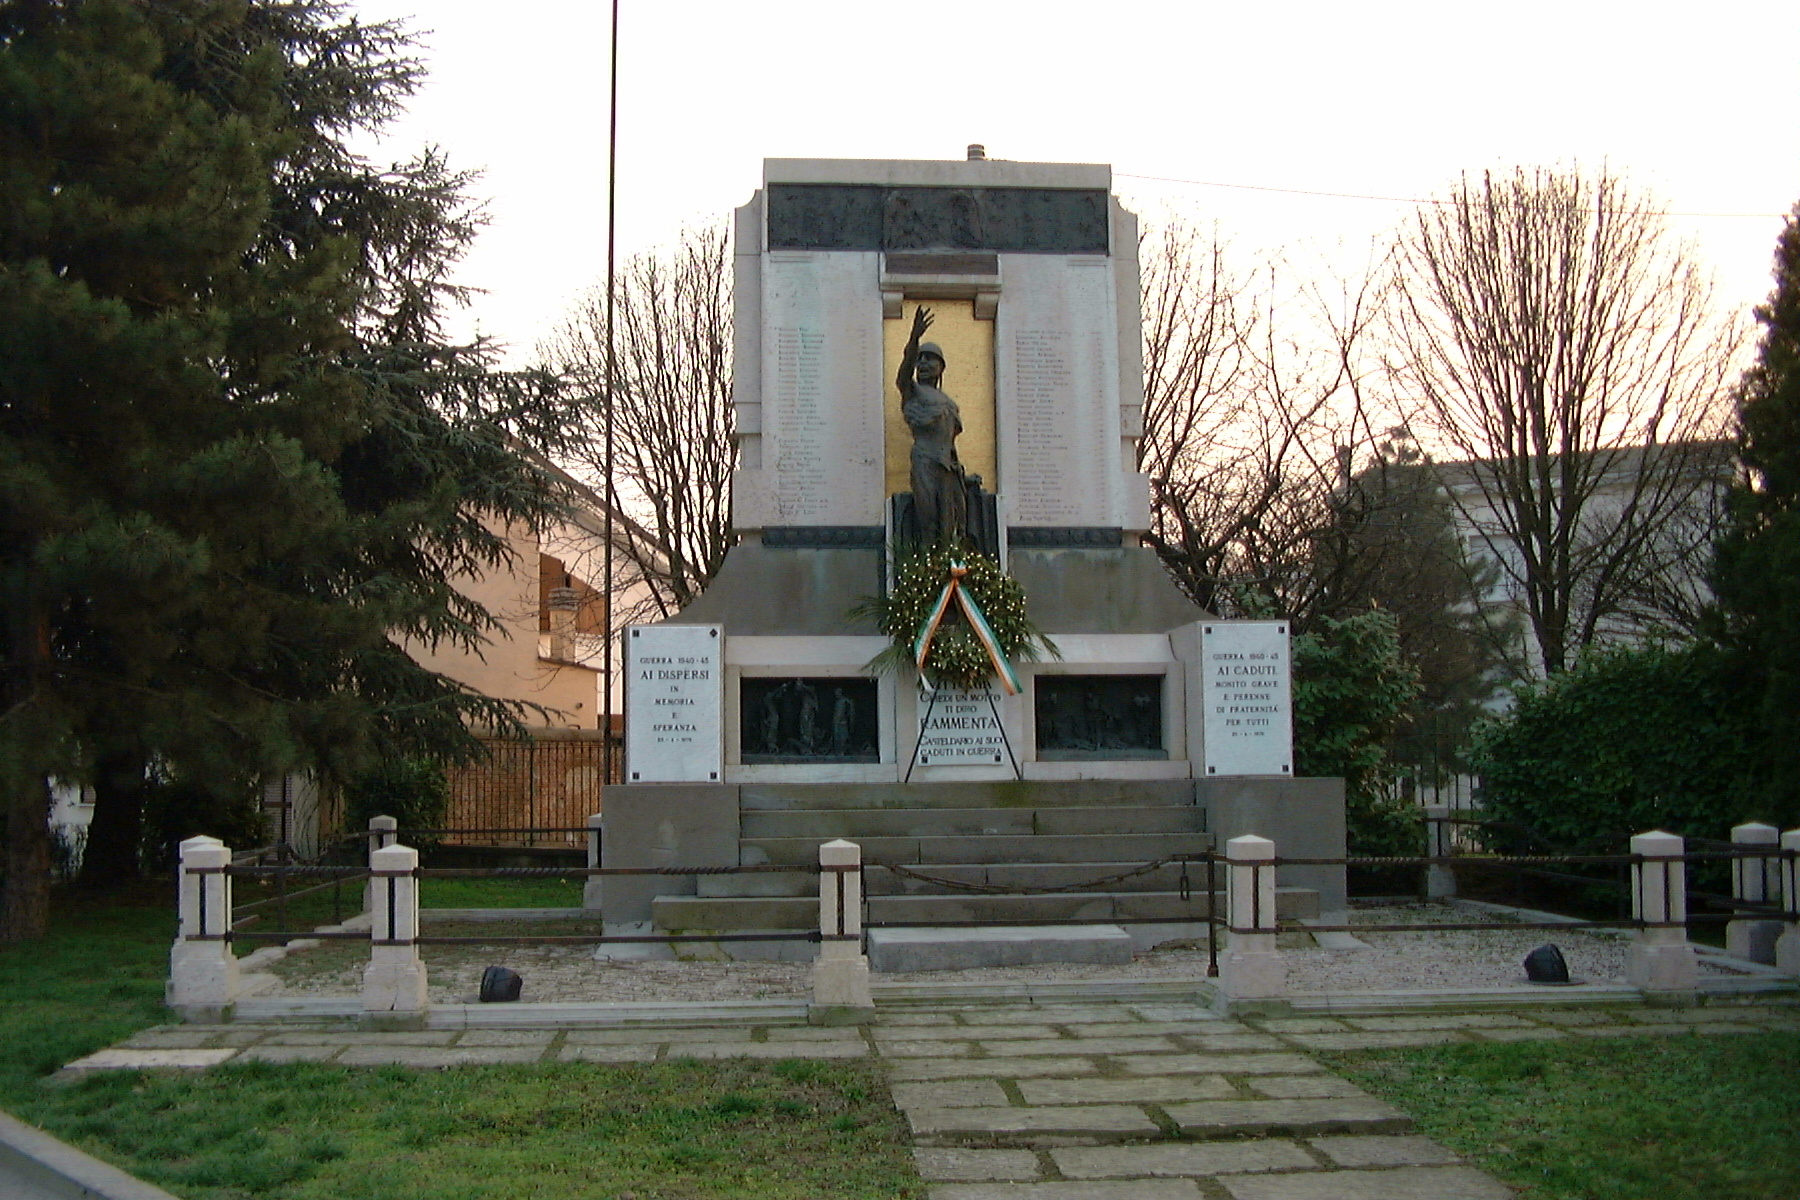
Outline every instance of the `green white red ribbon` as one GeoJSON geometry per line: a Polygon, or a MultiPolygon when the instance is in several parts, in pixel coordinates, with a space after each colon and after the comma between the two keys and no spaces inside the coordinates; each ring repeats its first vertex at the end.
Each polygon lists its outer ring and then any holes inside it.
{"type": "Polygon", "coordinates": [[[990,660],[995,674],[1006,694],[1017,695],[1022,689],[1017,674],[1001,648],[994,632],[974,599],[961,583],[968,570],[964,564],[954,562],[950,568],[950,577],[920,630],[914,646],[915,661],[923,677],[929,651],[953,600],[958,604],[969,626],[990,660]]]}

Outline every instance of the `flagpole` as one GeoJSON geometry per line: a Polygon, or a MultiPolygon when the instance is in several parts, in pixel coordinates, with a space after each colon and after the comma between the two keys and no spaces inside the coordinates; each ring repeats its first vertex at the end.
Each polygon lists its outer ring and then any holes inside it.
{"type": "Polygon", "coordinates": [[[612,0],[610,8],[609,70],[609,118],[607,164],[605,333],[606,339],[603,425],[604,493],[604,556],[603,577],[606,645],[602,660],[602,738],[605,785],[623,777],[623,764],[616,761],[613,733],[615,674],[612,655],[621,648],[614,625],[614,547],[616,502],[614,405],[617,379],[615,324],[616,273],[616,180],[617,172],[619,0],[612,0]]]}

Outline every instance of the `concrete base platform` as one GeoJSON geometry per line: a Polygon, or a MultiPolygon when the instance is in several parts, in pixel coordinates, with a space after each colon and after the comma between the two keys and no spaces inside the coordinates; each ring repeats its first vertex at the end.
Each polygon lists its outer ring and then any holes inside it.
{"type": "Polygon", "coordinates": [[[1084,926],[1007,926],[938,928],[874,929],[867,933],[867,948],[872,970],[879,972],[930,971],[1056,963],[1119,964],[1131,962],[1134,940],[1124,928],[1116,925],[1084,926]]]}

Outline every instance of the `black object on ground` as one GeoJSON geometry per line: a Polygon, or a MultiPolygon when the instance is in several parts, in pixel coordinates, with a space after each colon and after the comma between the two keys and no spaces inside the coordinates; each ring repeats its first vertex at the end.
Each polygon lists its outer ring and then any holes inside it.
{"type": "Polygon", "coordinates": [[[522,989],[522,977],[518,972],[498,965],[486,967],[482,976],[478,1000],[484,1003],[519,1001],[522,989]]]}
{"type": "Polygon", "coordinates": [[[1523,961],[1527,982],[1546,985],[1567,985],[1573,982],[1570,977],[1566,961],[1558,946],[1546,943],[1530,952],[1523,961]]]}

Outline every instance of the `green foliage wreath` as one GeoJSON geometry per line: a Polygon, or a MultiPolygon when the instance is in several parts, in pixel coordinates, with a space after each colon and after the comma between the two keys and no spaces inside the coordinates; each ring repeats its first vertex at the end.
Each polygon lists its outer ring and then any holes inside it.
{"type": "MultiPolygon", "coordinates": [[[[898,562],[893,590],[886,597],[869,597],[852,614],[871,617],[892,644],[868,664],[868,668],[884,672],[912,666],[915,641],[950,576],[953,563],[967,568],[961,583],[988,621],[1005,656],[1013,662],[1038,660],[1041,650],[1059,657],[1055,647],[1027,618],[1024,589],[992,559],[977,553],[942,548],[912,552],[898,562]]],[[[925,666],[927,681],[935,688],[974,690],[985,686],[993,674],[992,665],[974,633],[961,618],[960,608],[953,604],[929,650],[925,666]]]]}

